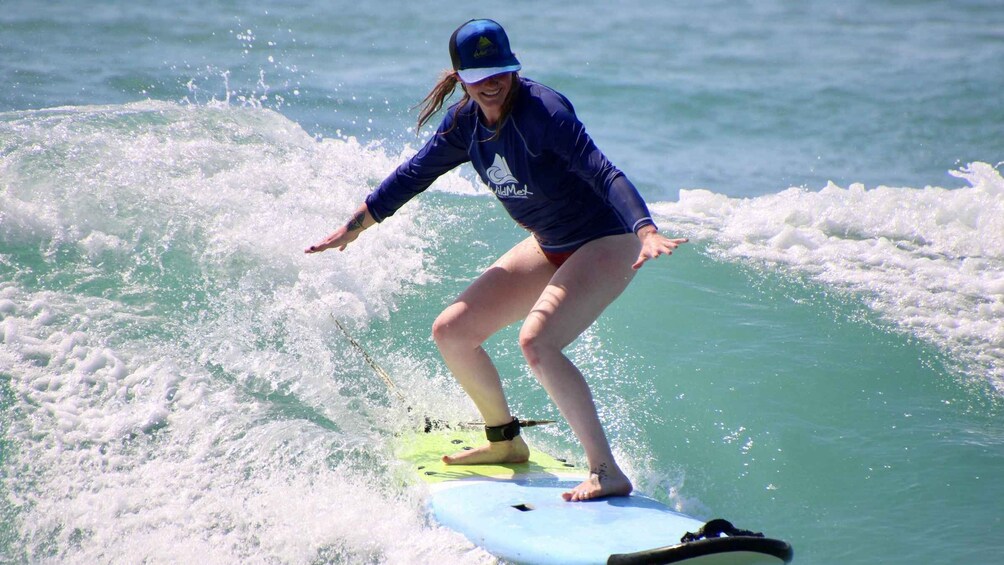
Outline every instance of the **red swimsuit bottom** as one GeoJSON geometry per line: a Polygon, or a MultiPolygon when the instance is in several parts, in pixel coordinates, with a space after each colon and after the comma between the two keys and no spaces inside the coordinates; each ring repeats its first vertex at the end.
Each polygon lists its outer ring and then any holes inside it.
{"type": "Polygon", "coordinates": [[[547,260],[556,267],[561,267],[561,266],[577,249],[561,252],[551,252],[541,249],[541,251],[547,260]]]}

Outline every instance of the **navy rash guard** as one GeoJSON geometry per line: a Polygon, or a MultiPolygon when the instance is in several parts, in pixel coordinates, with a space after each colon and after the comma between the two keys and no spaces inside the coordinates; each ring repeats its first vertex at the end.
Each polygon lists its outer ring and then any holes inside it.
{"type": "Polygon", "coordinates": [[[379,222],[390,216],[410,199],[430,186],[440,176],[468,160],[514,220],[533,234],[543,250],[557,253],[571,251],[592,240],[609,235],[631,233],[646,225],[654,225],[646,204],[628,178],[611,163],[595,145],[576,116],[570,102],[561,93],[528,79],[520,78],[512,87],[518,88],[510,115],[504,122],[496,137],[494,127],[486,126],[474,101],[450,108],[437,131],[419,152],[396,169],[365,199],[370,213],[379,222]]]}

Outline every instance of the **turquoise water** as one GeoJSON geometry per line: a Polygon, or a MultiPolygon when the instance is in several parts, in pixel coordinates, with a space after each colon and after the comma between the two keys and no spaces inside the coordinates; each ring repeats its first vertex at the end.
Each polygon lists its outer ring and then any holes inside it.
{"type": "MultiPolygon", "coordinates": [[[[293,6],[218,2],[171,9],[110,1],[90,4],[7,2],[0,17],[0,280],[0,563],[492,563],[492,558],[425,517],[422,488],[407,483],[391,452],[392,437],[420,412],[468,420],[475,412],[439,360],[428,334],[433,317],[495,257],[524,236],[463,168],[343,252],[306,257],[301,250],[344,220],[370,189],[419,144],[410,110],[446,64],[445,40],[459,22],[489,12],[507,26],[527,74],[568,94],[598,143],[644,192],[663,230],[693,239],[673,256],[645,266],[626,293],[568,351],[588,376],[619,458],[642,490],[701,518],[723,517],[793,543],[798,563],[1004,563],[1004,485],[1004,182],[1000,170],[1004,108],[1004,17],[995,2],[796,3],[583,4],[559,10],[522,2],[474,13],[465,4],[300,2],[293,6]],[[340,318],[394,378],[408,402],[399,403],[337,330],[340,318]]],[[[489,342],[518,414],[546,418],[558,415],[521,360],[513,327],[489,342]]],[[[581,457],[565,423],[526,432],[535,442],[572,459],[581,457]]]]}

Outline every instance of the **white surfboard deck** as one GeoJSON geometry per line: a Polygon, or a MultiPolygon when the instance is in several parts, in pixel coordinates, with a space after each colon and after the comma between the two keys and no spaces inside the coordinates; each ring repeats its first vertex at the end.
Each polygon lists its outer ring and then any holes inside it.
{"type": "Polygon", "coordinates": [[[439,523],[463,534],[473,543],[510,563],[530,564],[675,563],[690,565],[781,565],[791,560],[791,547],[785,542],[768,538],[747,536],[721,537],[685,543],[679,540],[689,532],[697,532],[706,522],[673,510],[661,502],[639,494],[580,502],[565,502],[560,495],[584,480],[588,472],[532,448],[530,462],[516,465],[445,465],[440,461],[441,455],[484,444],[483,431],[436,429],[401,437],[399,455],[402,460],[414,465],[414,471],[430,486],[429,509],[439,523]]]}

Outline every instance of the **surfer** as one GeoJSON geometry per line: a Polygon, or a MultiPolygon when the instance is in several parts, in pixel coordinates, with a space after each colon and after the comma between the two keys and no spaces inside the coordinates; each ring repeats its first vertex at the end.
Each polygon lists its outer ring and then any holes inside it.
{"type": "Polygon", "coordinates": [[[619,296],[645,261],[670,254],[687,239],[671,239],[660,234],[641,195],[623,173],[613,166],[588,136],[569,101],[560,93],[517,74],[521,67],[501,26],[492,20],[481,19],[465,22],[451,35],[449,48],[453,65],[422,102],[418,123],[419,129],[437,112],[460,84],[464,97],[447,110],[437,131],[417,154],[402,164],[369,195],[347,223],[304,252],[315,253],[334,248],[343,250],[364,230],[385,219],[447,172],[468,161],[512,217],[532,235],[514,246],[469,285],[436,319],[431,332],[446,364],[478,408],[486,424],[487,446],[442,457],[446,464],[518,463],[528,460],[529,448],[520,436],[520,422],[511,414],[497,370],[481,344],[499,330],[522,319],[519,344],[528,364],[582,444],[591,470],[588,479],[562,495],[569,502],[631,493],[633,486],[616,462],[603,429],[587,381],[563,352],[619,296]]]}

